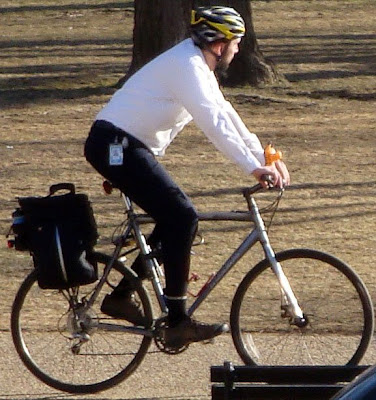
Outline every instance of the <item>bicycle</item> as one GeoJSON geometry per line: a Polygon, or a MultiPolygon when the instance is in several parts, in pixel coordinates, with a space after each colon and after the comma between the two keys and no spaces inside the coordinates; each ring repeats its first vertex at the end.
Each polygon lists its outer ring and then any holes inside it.
{"type": "MultiPolygon", "coordinates": [[[[100,270],[99,280],[93,284],[66,290],[42,290],[38,287],[36,271],[32,271],[22,283],[14,300],[11,317],[11,328],[14,344],[21,359],[30,371],[43,382],[59,390],[74,393],[93,393],[112,387],[130,376],[142,362],[153,341],[160,352],[177,354],[187,349],[188,345],[178,349],[167,347],[164,338],[167,309],[163,294],[162,271],[157,259],[157,249],[150,248],[141,229],[141,224],[152,221],[147,215],[137,213],[128,197],[123,194],[126,218],[113,237],[114,250],[112,256],[97,252],[93,256],[100,270]],[[125,321],[107,317],[99,311],[104,295],[124,276],[133,282],[137,298],[142,306],[147,321],[144,326],[135,326],[125,321]],[[134,251],[141,252],[159,311],[155,318],[149,291],[137,275],[122,262],[134,251]]],[[[332,255],[311,249],[291,249],[275,254],[269,240],[267,230],[256,201],[256,193],[263,191],[261,184],[242,190],[249,210],[226,212],[200,213],[199,218],[206,221],[248,221],[254,224],[248,235],[200,292],[187,312],[192,315],[232,267],[257,243],[261,243],[265,257],[244,276],[233,297],[230,315],[231,334],[234,345],[244,363],[266,365],[357,364],[365,353],[372,337],[374,324],[373,306],[367,289],[359,276],[346,264],[332,255]]],[[[276,190],[276,198],[271,207],[275,212],[284,190],[276,190]]],[[[108,181],[105,185],[109,192],[111,188],[108,181]]]]}

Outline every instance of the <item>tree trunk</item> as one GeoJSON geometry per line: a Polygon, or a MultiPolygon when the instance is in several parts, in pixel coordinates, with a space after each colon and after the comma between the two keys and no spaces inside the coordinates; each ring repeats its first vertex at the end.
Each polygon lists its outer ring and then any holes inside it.
{"type": "Polygon", "coordinates": [[[135,9],[133,39],[133,48],[132,61],[129,69],[125,77],[120,80],[119,84],[123,83],[136,71],[149,61],[161,53],[187,37],[189,32],[189,24],[192,5],[192,0],[134,0],[135,9]]]}
{"type": "Polygon", "coordinates": [[[244,18],[246,26],[246,34],[241,43],[239,52],[235,57],[231,64],[226,77],[220,77],[221,84],[231,86],[249,84],[255,86],[265,83],[271,83],[284,80],[283,76],[279,74],[272,62],[264,57],[259,47],[253,25],[252,16],[251,2],[247,0],[134,0],[135,7],[132,62],[126,75],[118,82],[118,86],[122,85],[129,77],[146,63],[161,53],[187,37],[189,33],[190,16],[192,8],[204,5],[220,5],[232,7],[238,11],[244,18]]]}

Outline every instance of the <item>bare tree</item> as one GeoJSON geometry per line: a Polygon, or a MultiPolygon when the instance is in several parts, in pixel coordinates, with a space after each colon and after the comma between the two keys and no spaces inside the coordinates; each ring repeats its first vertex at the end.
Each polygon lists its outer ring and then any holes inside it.
{"type": "Polygon", "coordinates": [[[242,16],[245,22],[246,28],[246,34],[240,45],[240,51],[231,63],[226,77],[221,78],[221,82],[225,85],[231,86],[249,84],[255,86],[264,83],[272,83],[283,79],[274,64],[270,59],[265,58],[259,46],[253,24],[251,1],[243,0],[229,0],[224,2],[226,6],[234,7],[242,16]]]}
{"type": "Polygon", "coordinates": [[[222,85],[232,86],[248,84],[255,86],[264,83],[272,83],[284,79],[271,60],[265,58],[259,46],[253,24],[251,0],[195,0],[193,6],[220,5],[232,7],[240,13],[245,21],[246,29],[246,34],[241,43],[239,52],[232,62],[228,71],[227,76],[220,78],[222,85]]]}
{"type": "Polygon", "coordinates": [[[189,24],[192,5],[192,1],[188,0],[135,0],[135,9],[133,39],[133,47],[132,62],[128,71],[126,78],[131,75],[146,63],[161,53],[187,37],[189,32],[189,24]]]}
{"type": "Polygon", "coordinates": [[[246,36],[242,41],[240,51],[231,64],[226,77],[221,77],[221,84],[232,86],[247,84],[255,85],[273,82],[282,79],[272,62],[264,57],[259,47],[253,25],[251,2],[246,0],[140,0],[135,0],[135,10],[133,40],[133,51],[132,62],[127,74],[120,82],[120,84],[147,62],[162,52],[166,50],[188,36],[191,8],[203,5],[223,5],[233,7],[243,16],[246,26],[246,36]]]}

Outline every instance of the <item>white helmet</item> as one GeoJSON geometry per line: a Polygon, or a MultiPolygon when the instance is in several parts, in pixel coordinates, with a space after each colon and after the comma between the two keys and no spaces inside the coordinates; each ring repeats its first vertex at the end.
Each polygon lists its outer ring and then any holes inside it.
{"type": "Polygon", "coordinates": [[[214,6],[210,7],[200,7],[192,11],[191,20],[192,37],[197,45],[201,45],[216,41],[217,40],[230,40],[243,37],[245,33],[245,24],[243,19],[237,11],[229,7],[214,6]]]}

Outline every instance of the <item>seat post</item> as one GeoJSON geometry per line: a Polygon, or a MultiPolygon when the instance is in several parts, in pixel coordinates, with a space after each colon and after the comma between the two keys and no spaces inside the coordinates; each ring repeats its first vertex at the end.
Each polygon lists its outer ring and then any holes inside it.
{"type": "Polygon", "coordinates": [[[127,212],[132,211],[133,211],[133,208],[132,203],[129,197],[127,196],[122,192],[121,194],[125,205],[126,209],[127,212]]]}

